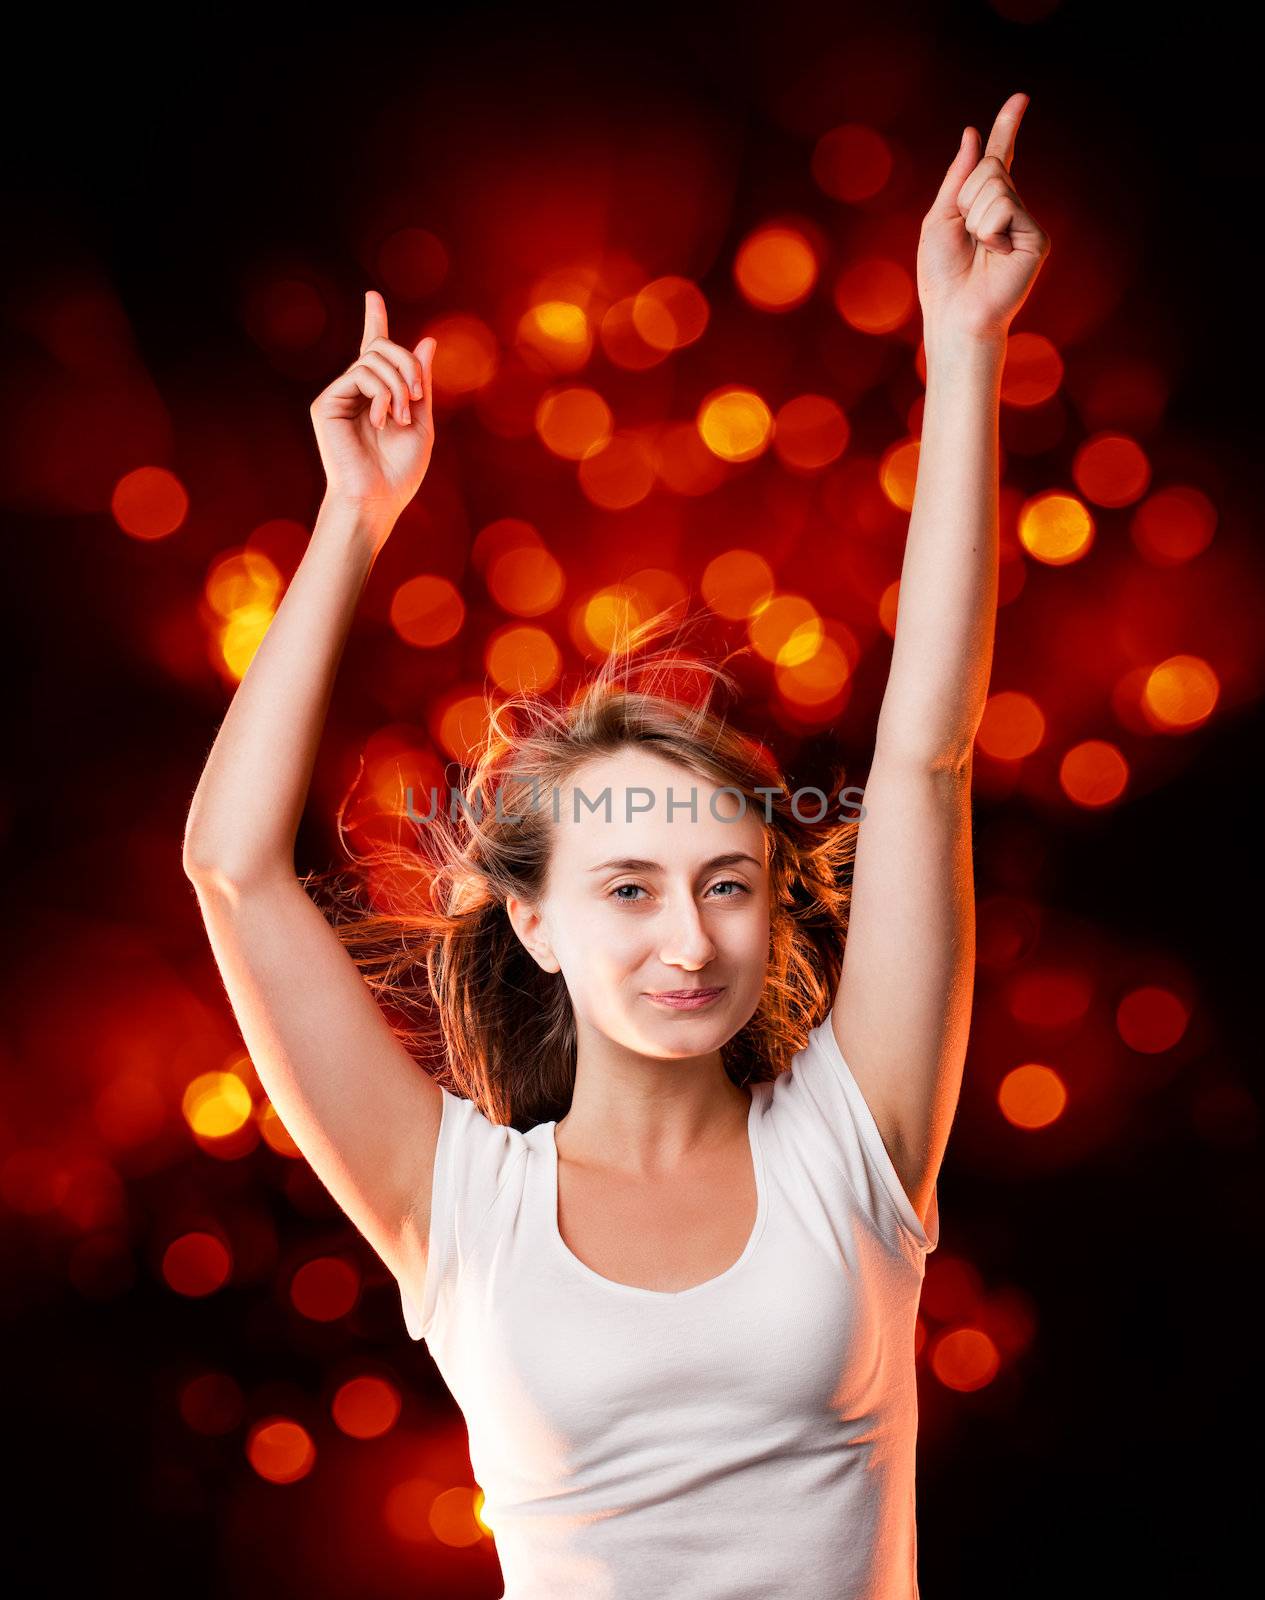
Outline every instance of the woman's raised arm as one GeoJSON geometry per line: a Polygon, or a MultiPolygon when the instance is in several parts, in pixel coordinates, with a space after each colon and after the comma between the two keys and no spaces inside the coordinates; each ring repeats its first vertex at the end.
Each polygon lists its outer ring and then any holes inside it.
{"type": "Polygon", "coordinates": [[[288,1131],[335,1199],[393,1272],[419,1277],[425,1263],[404,1258],[425,1240],[442,1093],[400,1045],[346,949],[296,877],[294,845],[337,668],[355,609],[374,560],[428,469],[434,438],[431,386],[432,338],[411,351],[388,340],[385,303],[370,290],[358,359],[320,394],[310,410],[328,483],[308,549],[229,707],[194,794],[184,838],[183,868],[195,888],[214,955],[254,1067],[288,1131]]]}

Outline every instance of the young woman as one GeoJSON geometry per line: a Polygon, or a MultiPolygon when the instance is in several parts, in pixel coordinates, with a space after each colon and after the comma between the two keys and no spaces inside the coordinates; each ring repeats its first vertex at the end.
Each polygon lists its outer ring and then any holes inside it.
{"type": "Polygon", "coordinates": [[[972,995],[971,754],[987,691],[996,603],[998,394],[1007,331],[1050,246],[1014,191],[1009,167],[1027,96],[1009,97],[983,151],[969,126],[922,228],[917,264],[928,375],[916,500],[910,521],[892,661],[861,820],[816,819],[822,801],[789,794],[764,750],[716,716],[697,683],[722,674],[672,652],[642,663],[623,648],[563,705],[524,695],[499,708],[451,827],[449,794],[415,798],[418,841],[411,903],[341,927],[321,913],[294,872],[293,846],[338,659],[366,574],[427,470],[432,448],[432,338],[409,350],[389,340],[384,302],[370,291],[359,358],[311,407],[329,486],[307,552],[221,727],[190,810],[184,855],[231,1002],[262,1082],[301,1151],[398,1280],[409,1333],[426,1342],[463,1411],[509,1600],[916,1596],[914,1327],[926,1255],[938,1242],[936,1181],[960,1090],[972,995]],[[421,1067],[395,1017],[419,998],[438,1021],[443,1063],[435,1075],[421,1067]]]}

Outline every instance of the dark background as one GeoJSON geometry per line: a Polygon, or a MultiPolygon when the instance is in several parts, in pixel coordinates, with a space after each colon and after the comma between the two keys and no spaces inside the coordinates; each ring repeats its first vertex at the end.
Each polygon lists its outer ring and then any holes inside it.
{"type": "MultiPolygon", "coordinates": [[[[1033,1342],[983,1391],[945,1391],[924,1367],[918,1491],[921,1586],[927,1597],[1218,1592],[1246,1551],[1254,1330],[1245,1282],[1258,1233],[1255,861],[1261,599],[1257,482],[1254,65],[1236,12],[1063,5],[1025,21],[984,6],[735,6],[721,8],[462,8],[317,21],[211,17],[31,25],[5,109],[10,231],[4,266],[6,541],[16,696],[3,801],[12,945],[5,999],[2,1223],[9,1308],[10,1563],[28,1564],[18,1593],[62,1595],[105,1577],[143,1595],[499,1594],[492,1551],[399,1545],[376,1520],[385,1488],[442,1440],[437,1478],[460,1483],[461,1420],[422,1347],[406,1341],[390,1279],[328,1200],[261,1148],[239,1163],[212,1160],[181,1134],[177,1091],[168,1136],[116,1160],[125,1201],[106,1270],[67,1269],[82,1234],[59,1209],[17,1202],[24,1150],[83,1151],[105,1078],[142,1057],[170,1085],[190,1030],[236,1037],[178,855],[184,812],[230,692],[214,677],[173,674],[152,647],[160,616],[194,632],[206,560],[267,515],[310,519],[320,492],[305,406],[356,346],[367,221],[409,198],[411,220],[451,239],[451,271],[432,299],[410,309],[410,342],[433,312],[460,306],[491,318],[514,263],[489,259],[500,201],[523,162],[544,194],[556,154],[585,145],[629,153],[684,115],[723,131],[730,158],[729,222],[709,260],[654,261],[732,300],[727,264],[746,229],[783,205],[838,219],[805,175],[814,137],[839,120],[869,121],[904,145],[925,207],[967,121],[983,132],[1013,90],[1032,96],[1015,157],[1019,190],[1055,241],[1048,271],[1015,327],[1042,327],[1042,296],[1065,309],[1117,249],[1132,261],[1128,291],[1079,338],[1083,361],[1110,351],[1159,353],[1172,391],[1149,447],[1159,477],[1201,483],[1221,515],[1213,551],[1238,607],[1218,615],[1218,585],[1172,578],[1196,654],[1222,639],[1234,668],[1210,722],[1171,746],[1117,806],[1083,817],[1038,786],[1006,794],[983,778],[976,808],[977,891],[1038,898],[1054,948],[1124,979],[1155,961],[1185,976],[1198,998],[1190,1030],[1154,1073],[1132,1066],[1055,1155],[1029,1160],[990,1117],[998,978],[981,970],[969,1081],[941,1179],[942,1253],[970,1261],[989,1292],[1018,1292],[1036,1319],[1033,1342]],[[185,530],[149,545],[123,538],[87,467],[110,426],[108,394],[83,394],[41,337],[39,308],[87,266],[114,287],[142,362],[174,419],[170,449],[113,463],[163,460],[203,493],[185,530]],[[195,1196],[224,1215],[266,1215],[290,1267],[319,1244],[351,1254],[371,1286],[352,1319],[313,1331],[286,1308],[281,1271],[194,1302],[171,1292],[159,1271],[163,1245],[195,1196]],[[307,371],[271,360],[243,327],[241,286],[258,261],[310,260],[337,289],[340,340],[307,371]],[[333,1379],[370,1362],[404,1390],[401,1424],[377,1444],[341,1439],[323,1407],[333,1379]],[[242,1449],[246,1422],[272,1408],[300,1416],[318,1441],[316,1470],[287,1488],[256,1478],[242,1449]],[[245,1398],[242,1425],[213,1439],[186,1429],[173,1399],[180,1380],[206,1368],[230,1373],[245,1398]],[[838,92],[813,134],[795,128],[790,83],[808,69],[838,92]],[[29,463],[41,451],[65,461],[66,491],[29,463]],[[221,458],[242,466],[217,501],[213,481],[221,458]],[[491,210],[480,232],[467,221],[482,184],[491,210]]],[[[512,511],[515,452],[487,453],[468,413],[451,422],[450,465],[474,527],[512,511]]],[[[1039,603],[1056,634],[1119,590],[1087,562],[1060,597],[1037,583],[999,617],[998,664],[1013,662],[1039,603]]],[[[385,650],[380,608],[356,626],[330,720],[333,749],[373,725],[359,690],[385,650]]],[[[332,861],[333,754],[300,837],[304,867],[332,861]]],[[[887,656],[881,651],[838,739],[863,768],[887,656]]],[[[436,659],[438,682],[478,665],[479,582],[465,572],[475,655],[436,659]]],[[[612,207],[607,236],[636,253],[638,220],[612,207]]],[[[1032,485],[1067,475],[1067,450],[1044,459],[1032,485]]],[[[577,561],[584,521],[577,515],[558,547],[577,561]]],[[[810,766],[830,741],[780,748],[810,766]]]]}

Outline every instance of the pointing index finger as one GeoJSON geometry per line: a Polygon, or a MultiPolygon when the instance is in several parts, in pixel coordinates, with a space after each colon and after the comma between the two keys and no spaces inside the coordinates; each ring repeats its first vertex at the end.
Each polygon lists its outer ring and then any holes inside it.
{"type": "Polygon", "coordinates": [[[1009,97],[997,114],[984,151],[984,155],[997,157],[1009,172],[1013,160],[1016,135],[1020,123],[1029,103],[1029,98],[1024,92],[1018,92],[1009,97]]]}
{"type": "Polygon", "coordinates": [[[388,333],[388,322],[385,303],[379,292],[371,289],[365,292],[365,321],[361,347],[362,354],[375,338],[386,338],[388,333]]]}

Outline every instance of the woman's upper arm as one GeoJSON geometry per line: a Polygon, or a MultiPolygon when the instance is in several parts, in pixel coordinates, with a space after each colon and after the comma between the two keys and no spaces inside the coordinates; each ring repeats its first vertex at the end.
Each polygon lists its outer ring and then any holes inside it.
{"type": "Polygon", "coordinates": [[[261,1082],[290,1136],[341,1208],[395,1275],[418,1272],[428,1232],[431,1187],[442,1108],[442,1091],[398,1041],[349,953],[297,878],[279,878],[244,890],[193,879],[210,943],[245,1044],[261,1082]]]}
{"type": "Polygon", "coordinates": [[[974,902],[972,872],[970,771],[943,770],[881,753],[876,755],[865,790],[865,815],[859,824],[844,961],[832,1012],[835,1039],[873,1115],[915,1210],[922,1214],[934,1188],[960,1092],[971,1011],[974,958],[974,902]]]}

